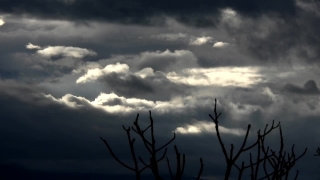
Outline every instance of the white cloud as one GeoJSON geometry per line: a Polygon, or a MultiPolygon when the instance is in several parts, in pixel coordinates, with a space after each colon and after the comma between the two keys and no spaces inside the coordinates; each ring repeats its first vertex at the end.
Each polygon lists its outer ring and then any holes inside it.
{"type": "Polygon", "coordinates": [[[237,15],[236,11],[234,11],[234,10],[230,8],[227,8],[223,10],[222,13],[226,16],[233,17],[237,15]]]}
{"type": "Polygon", "coordinates": [[[167,57],[169,56],[170,57],[174,56],[175,57],[183,56],[187,54],[190,54],[191,52],[187,50],[176,50],[172,52],[171,51],[167,49],[168,50],[162,51],[164,52],[159,51],[153,52],[145,52],[141,53],[141,58],[144,58],[142,59],[146,60],[150,58],[167,57]]]}
{"type": "Polygon", "coordinates": [[[188,134],[201,133],[200,127],[199,129],[198,127],[191,125],[186,126],[188,127],[177,127],[175,131],[175,132],[183,134],[188,134]]]}
{"type": "Polygon", "coordinates": [[[46,57],[59,56],[69,57],[76,58],[82,58],[86,56],[95,56],[96,54],[95,52],[84,48],[75,47],[57,46],[49,46],[41,50],[38,50],[37,53],[41,55],[46,57]]]}
{"type": "Polygon", "coordinates": [[[126,98],[122,96],[119,96],[113,93],[105,94],[107,93],[101,93],[94,101],[90,101],[84,97],[76,96],[69,94],[64,95],[62,98],[56,98],[49,94],[50,95],[44,95],[46,98],[54,101],[60,103],[64,104],[72,108],[91,107],[98,109],[100,109],[108,113],[116,114],[119,113],[130,113],[135,111],[144,110],[150,109],[156,105],[153,101],[149,101],[144,99],[130,98],[126,98]]]}
{"type": "Polygon", "coordinates": [[[79,74],[79,73],[88,71],[89,69],[102,68],[102,67],[99,63],[95,62],[85,62],[84,64],[78,67],[78,68],[73,70],[72,73],[75,74],[79,74]]]}
{"type": "Polygon", "coordinates": [[[135,73],[136,75],[142,77],[140,78],[144,78],[148,76],[154,76],[154,70],[153,69],[148,67],[149,68],[145,68],[140,71],[135,73]]]}
{"type": "MultiPolygon", "coordinates": [[[[216,68],[185,68],[178,71],[172,71],[164,74],[168,79],[174,83],[179,84],[184,84],[192,86],[213,86],[211,85],[226,86],[249,87],[260,82],[264,82],[263,75],[259,73],[261,68],[255,67],[220,67],[216,68]]],[[[77,79],[76,83],[84,83],[97,80],[98,79],[113,72],[124,75],[132,74],[144,78],[150,76],[154,76],[154,69],[149,67],[143,69],[137,72],[131,72],[127,64],[123,64],[119,63],[114,64],[110,64],[103,68],[99,67],[90,69],[82,76],[77,79]]]]}
{"type": "Polygon", "coordinates": [[[195,39],[191,39],[189,44],[192,45],[202,45],[207,43],[211,41],[212,39],[212,37],[199,37],[195,39]]]}
{"type": "Polygon", "coordinates": [[[240,25],[242,21],[241,22],[241,18],[237,13],[237,12],[232,9],[228,8],[221,10],[221,19],[222,23],[224,23],[228,25],[233,28],[237,28],[241,26],[240,25]]]}
{"type": "Polygon", "coordinates": [[[109,74],[113,72],[118,73],[122,73],[126,74],[129,73],[129,67],[127,64],[115,63],[117,64],[112,64],[108,65],[104,68],[103,69],[99,68],[89,69],[86,73],[86,74],[80,77],[76,82],[77,83],[84,83],[96,80],[102,76],[109,74]]]}
{"type": "MultiPolygon", "coordinates": [[[[175,130],[175,132],[183,134],[190,134],[209,133],[216,133],[215,126],[216,125],[212,122],[206,121],[198,121],[191,125],[187,125],[184,127],[177,127],[175,130]]],[[[246,132],[245,130],[238,128],[227,128],[220,125],[219,126],[219,132],[223,134],[233,134],[231,135],[241,136],[245,134],[246,132]]]]}
{"type": "Polygon", "coordinates": [[[4,25],[5,23],[5,21],[1,19],[0,20],[0,26],[4,25]]]}
{"type": "Polygon", "coordinates": [[[26,45],[26,48],[29,49],[41,49],[41,47],[37,45],[34,45],[30,43],[26,45]]]}
{"type": "Polygon", "coordinates": [[[144,99],[133,98],[129,98],[121,97],[113,93],[108,94],[104,93],[102,93],[91,103],[97,105],[102,105],[106,104],[111,103],[116,99],[120,100],[121,104],[119,104],[119,105],[135,107],[138,107],[138,109],[143,107],[144,109],[147,108],[155,106],[155,104],[153,101],[149,101],[144,99]]]}
{"type": "Polygon", "coordinates": [[[218,42],[214,43],[213,47],[216,48],[223,48],[229,45],[229,43],[223,42],[218,42]]]}
{"type": "Polygon", "coordinates": [[[115,114],[120,113],[125,114],[140,111],[144,111],[151,110],[160,114],[173,113],[183,113],[186,109],[195,108],[199,106],[211,106],[215,102],[209,99],[204,101],[202,99],[201,101],[194,96],[180,97],[174,97],[167,101],[154,101],[145,99],[133,98],[127,98],[123,96],[120,96],[112,92],[110,93],[100,93],[92,102],[84,97],[76,96],[71,94],[67,94],[60,98],[56,98],[51,95],[44,95],[46,98],[56,102],[61,103],[73,108],[93,108],[100,109],[106,112],[115,114]]]}

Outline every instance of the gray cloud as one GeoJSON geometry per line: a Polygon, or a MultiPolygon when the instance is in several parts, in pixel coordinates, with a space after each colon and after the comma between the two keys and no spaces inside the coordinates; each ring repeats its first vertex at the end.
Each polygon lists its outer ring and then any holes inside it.
{"type": "Polygon", "coordinates": [[[119,63],[118,62],[127,64],[134,70],[140,70],[144,68],[151,68],[155,71],[169,72],[172,71],[178,71],[184,68],[198,67],[197,60],[197,59],[191,51],[187,50],[177,50],[171,51],[167,49],[168,50],[151,52],[145,51],[147,52],[142,52],[138,55],[115,55],[108,59],[108,62],[117,63],[119,63]]]}
{"type": "Polygon", "coordinates": [[[163,34],[153,35],[150,37],[157,39],[161,39],[169,41],[175,41],[179,40],[183,39],[182,40],[188,37],[188,35],[183,33],[179,33],[175,34],[171,33],[172,34],[167,33],[169,34],[163,34]]]}
{"type": "Polygon", "coordinates": [[[303,87],[301,87],[291,84],[286,84],[283,89],[285,91],[292,93],[300,94],[305,95],[316,95],[320,94],[320,92],[317,86],[315,81],[314,80],[310,80],[306,82],[303,87]]]}
{"type": "Polygon", "coordinates": [[[139,77],[133,75],[129,75],[123,78],[117,74],[116,73],[112,73],[102,78],[101,81],[106,82],[108,87],[121,95],[132,96],[136,95],[137,91],[139,93],[153,93],[154,91],[152,86],[139,77]]]}
{"type": "Polygon", "coordinates": [[[48,81],[51,83],[59,83],[61,81],[58,79],[52,79],[48,81]]]}

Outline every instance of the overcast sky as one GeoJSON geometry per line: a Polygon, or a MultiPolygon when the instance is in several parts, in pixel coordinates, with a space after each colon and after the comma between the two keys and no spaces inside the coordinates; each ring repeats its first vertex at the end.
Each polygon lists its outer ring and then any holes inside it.
{"type": "MultiPolygon", "coordinates": [[[[151,110],[155,123],[155,133],[159,142],[164,142],[172,137],[173,130],[178,134],[175,143],[181,152],[186,154],[186,176],[196,176],[199,168],[199,157],[204,158],[203,178],[218,179],[223,175],[224,161],[215,133],[214,125],[207,114],[212,113],[216,97],[218,111],[222,113],[220,120],[221,132],[228,147],[232,141],[238,149],[248,124],[252,124],[251,139],[255,138],[257,130],[272,122],[281,122],[286,148],[294,144],[298,155],[308,146],[308,152],[297,164],[294,169],[300,171],[300,179],[319,179],[320,158],[312,157],[320,143],[320,92],[318,87],[320,72],[320,2],[313,0],[270,0],[266,1],[250,0],[245,1],[233,0],[226,1],[210,0],[188,1],[155,0],[151,1],[139,0],[27,0],[0,0],[0,159],[0,164],[13,164],[37,171],[101,173],[112,175],[128,172],[113,159],[99,137],[106,138],[125,162],[132,163],[125,133],[121,126],[130,126],[139,112],[142,125],[149,123],[147,111],[151,110]]],[[[279,143],[279,133],[277,129],[269,138],[270,145],[276,149],[279,143]]],[[[174,148],[170,146],[167,152],[174,162],[174,148]]],[[[164,160],[161,169],[167,172],[164,160]]],[[[144,152],[138,142],[138,151],[144,152]]],[[[243,158],[249,158],[247,153],[243,158]]]]}

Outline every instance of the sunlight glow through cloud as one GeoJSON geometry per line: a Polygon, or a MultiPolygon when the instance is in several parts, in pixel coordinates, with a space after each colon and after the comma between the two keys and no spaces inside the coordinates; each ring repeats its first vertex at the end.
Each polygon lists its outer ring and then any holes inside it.
{"type": "MultiPolygon", "coordinates": [[[[178,72],[172,71],[166,74],[167,78],[174,83],[179,84],[185,84],[193,86],[209,86],[213,85],[226,86],[230,86],[249,87],[260,82],[263,82],[263,75],[259,73],[259,68],[255,67],[219,67],[217,68],[185,68],[178,72]]],[[[119,63],[107,65],[105,68],[97,68],[89,69],[83,76],[79,77],[76,83],[84,83],[96,80],[112,72],[118,73],[125,75],[133,74],[142,78],[149,76],[155,76],[153,68],[145,68],[139,71],[134,73],[129,71],[129,67],[127,64],[123,64],[119,63]]]]}
{"type": "Polygon", "coordinates": [[[0,26],[4,25],[5,23],[5,21],[1,19],[0,20],[0,26]]]}
{"type": "Polygon", "coordinates": [[[200,37],[198,38],[194,39],[196,40],[191,40],[190,43],[190,45],[199,45],[197,46],[205,44],[211,41],[212,39],[212,37],[200,37]]]}
{"type": "MultiPolygon", "coordinates": [[[[197,121],[197,122],[191,125],[187,125],[184,127],[177,127],[175,130],[175,132],[183,134],[190,134],[209,133],[216,133],[215,126],[216,125],[212,122],[204,121],[197,121]]],[[[219,128],[219,132],[225,134],[229,134],[233,135],[240,136],[244,135],[246,131],[242,129],[238,128],[227,128],[220,125],[219,128]]]]}
{"type": "Polygon", "coordinates": [[[229,86],[235,86],[248,87],[252,85],[262,81],[262,75],[258,73],[259,68],[251,67],[221,67],[217,68],[210,68],[206,69],[196,68],[185,69],[182,73],[178,73],[172,72],[168,73],[167,78],[176,83],[180,83],[195,86],[208,86],[212,85],[229,86]]]}

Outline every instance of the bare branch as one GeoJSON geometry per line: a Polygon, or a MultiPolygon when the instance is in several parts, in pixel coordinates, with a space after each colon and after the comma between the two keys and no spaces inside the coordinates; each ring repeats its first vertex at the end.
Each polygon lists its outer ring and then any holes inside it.
{"type": "Polygon", "coordinates": [[[114,153],[110,146],[109,145],[106,140],[101,137],[99,138],[104,142],[108,149],[110,153],[113,157],[115,159],[122,165],[127,168],[133,171],[135,171],[135,169],[129,166],[124,163],[119,159],[118,158],[114,153]]]}
{"type": "Polygon", "coordinates": [[[200,169],[198,173],[197,180],[200,180],[201,175],[203,171],[203,167],[204,167],[202,158],[200,158],[200,166],[201,164],[200,169]]]}

